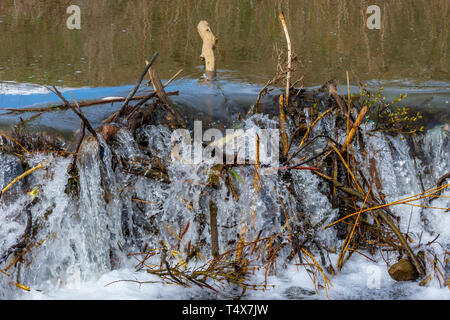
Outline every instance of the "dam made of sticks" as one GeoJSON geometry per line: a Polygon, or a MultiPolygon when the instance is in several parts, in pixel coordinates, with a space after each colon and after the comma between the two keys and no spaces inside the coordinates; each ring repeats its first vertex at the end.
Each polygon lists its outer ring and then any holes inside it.
{"type": "MultiPolygon", "coordinates": [[[[407,95],[386,99],[381,86],[376,92],[359,80],[358,94],[350,93],[350,72],[343,89],[332,79],[317,88],[305,88],[299,59],[293,51],[285,15],[278,16],[287,50],[277,50],[277,69],[245,112],[238,112],[222,123],[213,119],[209,121],[170,100],[183,91],[169,89],[182,70],[163,83],[158,72],[158,52],[142,62],[142,71],[126,97],[112,97],[78,101],[70,91],[54,86],[47,87],[61,102],[55,105],[23,108],[2,108],[6,112],[28,116],[9,129],[0,131],[0,299],[20,298],[34,292],[47,292],[69,283],[91,281],[106,273],[126,267],[140,275],[139,280],[117,278],[109,287],[125,281],[151,287],[155,282],[174,285],[190,291],[190,298],[233,299],[257,297],[276,289],[276,282],[285,270],[304,274],[310,281],[312,290],[301,289],[293,283],[283,293],[284,298],[340,298],[333,288],[334,281],[355,259],[382,269],[396,283],[408,283],[406,289],[427,287],[450,290],[450,237],[449,226],[450,131],[447,124],[427,125],[428,115],[404,106],[407,95]],[[81,124],[73,139],[68,140],[28,127],[40,115],[70,109],[81,124]],[[85,113],[85,109],[113,102],[121,105],[95,127],[85,113]],[[206,132],[199,135],[195,122],[200,119],[206,132]]],[[[215,57],[221,44],[207,21],[200,21],[197,30],[203,42],[201,58],[205,61],[205,73],[201,81],[214,84],[220,77],[215,57]]],[[[399,292],[387,292],[394,297],[399,292]]]]}

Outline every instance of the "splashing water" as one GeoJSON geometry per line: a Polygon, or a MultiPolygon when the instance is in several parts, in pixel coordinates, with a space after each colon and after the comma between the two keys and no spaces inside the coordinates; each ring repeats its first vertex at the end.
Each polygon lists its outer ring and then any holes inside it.
{"type": "MultiPolygon", "coordinates": [[[[246,241],[266,237],[283,230],[287,217],[300,232],[297,239],[304,244],[320,243],[328,248],[341,247],[342,241],[334,228],[322,228],[336,220],[339,211],[327,196],[328,186],[309,170],[294,170],[291,174],[292,186],[276,174],[263,176],[259,182],[259,191],[255,192],[255,166],[239,166],[226,178],[220,174],[218,183],[214,189],[207,183],[211,177],[211,164],[206,162],[197,165],[170,162],[170,151],[173,145],[170,129],[163,125],[148,125],[138,130],[136,140],[128,130],[120,129],[113,144],[108,144],[101,139],[100,145],[89,139],[83,143],[82,156],[78,159],[79,177],[79,195],[75,197],[65,190],[69,176],[67,169],[70,160],[54,156],[33,156],[23,160],[30,168],[45,160],[50,163],[18,183],[4,195],[0,207],[0,253],[5,252],[22,236],[27,224],[23,208],[35,198],[37,202],[31,207],[32,229],[29,244],[33,244],[23,256],[23,261],[8,269],[9,277],[0,273],[0,299],[26,298],[117,298],[224,298],[233,291],[212,294],[204,289],[167,286],[153,275],[134,271],[138,262],[132,254],[160,247],[161,240],[169,247],[183,253],[191,246],[198,244],[202,257],[211,258],[211,235],[209,223],[210,202],[217,207],[218,240],[221,253],[236,248],[243,226],[247,226],[246,241]],[[170,183],[150,177],[156,159],[165,167],[170,183]],[[158,282],[138,286],[132,283],[105,284],[124,279],[158,282]],[[137,175],[132,166],[138,163],[147,163],[142,172],[137,175]],[[31,292],[24,292],[13,285],[17,282],[30,287],[31,292]],[[229,182],[233,185],[238,199],[230,192],[229,182]],[[37,190],[34,196],[25,191],[37,190]]],[[[450,168],[449,132],[438,126],[414,138],[419,150],[412,151],[406,139],[371,132],[371,123],[362,127],[364,146],[359,140],[354,144],[356,160],[365,176],[371,176],[371,168],[376,167],[382,188],[374,188],[374,192],[388,203],[420,193],[435,186],[437,180],[450,168]]],[[[330,298],[371,299],[429,297],[450,298],[449,293],[435,277],[424,288],[412,283],[396,283],[387,276],[383,253],[377,252],[370,259],[356,253],[332,280],[333,286],[329,290],[330,298]],[[377,291],[367,288],[368,269],[372,266],[379,268],[381,284],[377,291]]],[[[266,279],[263,269],[255,271],[251,278],[256,283],[268,282],[276,287],[263,291],[253,291],[244,297],[266,299],[297,299],[324,298],[315,295],[314,284],[305,268],[293,265],[299,262],[292,259],[289,235],[285,229],[280,244],[285,244],[280,251],[276,275],[272,273],[266,279]]],[[[450,250],[450,216],[446,211],[416,206],[398,205],[392,207],[393,213],[400,218],[400,229],[415,241],[412,245],[429,243],[428,250],[441,258],[450,250]]],[[[23,171],[21,161],[12,155],[0,154],[0,188],[4,187],[23,171]]],[[[258,130],[276,125],[274,121],[256,114],[241,125],[258,130]]],[[[315,126],[312,134],[325,133],[334,136],[334,116],[315,126]]],[[[429,207],[449,208],[450,191],[446,189],[429,207]]],[[[328,253],[326,258],[322,257],[319,249],[311,252],[321,263],[336,265],[337,254],[328,253]]],[[[307,151],[322,150],[328,142],[324,139],[317,139],[316,143],[308,147],[307,151]]],[[[449,265],[441,268],[448,280],[449,265]]],[[[6,267],[14,258],[12,254],[2,267],[6,267]]],[[[414,202],[422,206],[426,202],[414,202]]]]}

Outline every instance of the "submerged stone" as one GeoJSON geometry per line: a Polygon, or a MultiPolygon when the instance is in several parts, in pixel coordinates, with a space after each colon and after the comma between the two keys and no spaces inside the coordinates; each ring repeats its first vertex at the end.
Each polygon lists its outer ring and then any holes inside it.
{"type": "Polygon", "coordinates": [[[306,289],[302,287],[298,286],[291,286],[285,290],[285,295],[290,299],[296,300],[300,300],[316,295],[316,292],[313,290],[306,289]]]}

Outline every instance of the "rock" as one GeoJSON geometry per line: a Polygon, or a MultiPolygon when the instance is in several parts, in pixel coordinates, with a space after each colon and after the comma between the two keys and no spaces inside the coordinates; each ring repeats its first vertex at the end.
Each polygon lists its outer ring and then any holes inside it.
{"type": "Polygon", "coordinates": [[[292,286],[288,288],[287,288],[284,293],[289,299],[296,300],[300,300],[307,299],[316,294],[315,291],[311,290],[298,286],[292,286]]]}
{"type": "Polygon", "coordinates": [[[413,281],[418,279],[419,275],[416,270],[412,263],[407,259],[401,259],[396,263],[391,266],[388,271],[390,276],[395,280],[398,281],[413,281]]]}
{"type": "Polygon", "coordinates": [[[100,133],[105,141],[108,143],[113,139],[114,139],[118,131],[118,129],[115,125],[111,124],[108,124],[104,126],[103,127],[100,132],[100,133]]]}

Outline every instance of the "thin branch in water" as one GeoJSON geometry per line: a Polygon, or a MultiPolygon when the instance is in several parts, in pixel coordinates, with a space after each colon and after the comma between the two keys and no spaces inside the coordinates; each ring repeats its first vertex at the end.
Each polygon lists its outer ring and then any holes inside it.
{"type": "Polygon", "coordinates": [[[287,109],[289,105],[290,82],[291,74],[292,54],[291,43],[289,34],[283,12],[279,13],[279,18],[282,24],[283,29],[285,34],[288,50],[288,63],[287,67],[286,84],[285,105],[287,109]]]}
{"type": "Polygon", "coordinates": [[[71,104],[70,106],[73,111],[84,123],[89,132],[95,137],[98,142],[98,137],[96,132],[91,125],[84,115],[79,105],[72,92],[70,92],[70,93],[75,104],[78,109],[78,110],[74,107],[71,104]]]}
{"type": "Polygon", "coordinates": [[[143,281],[143,282],[135,280],[117,280],[112,282],[111,282],[105,285],[104,287],[111,286],[109,285],[115,284],[121,282],[129,282],[136,283],[140,285],[144,284],[159,283],[159,281],[143,281]]]}
{"type": "Polygon", "coordinates": [[[120,110],[117,115],[116,118],[122,116],[126,109],[130,100],[135,94],[139,88],[143,80],[143,79],[152,65],[155,61],[158,56],[158,55],[157,51],[153,56],[151,60],[147,65],[143,71],[136,85],[133,89],[129,94],[126,99],[122,105],[120,110]]]}

